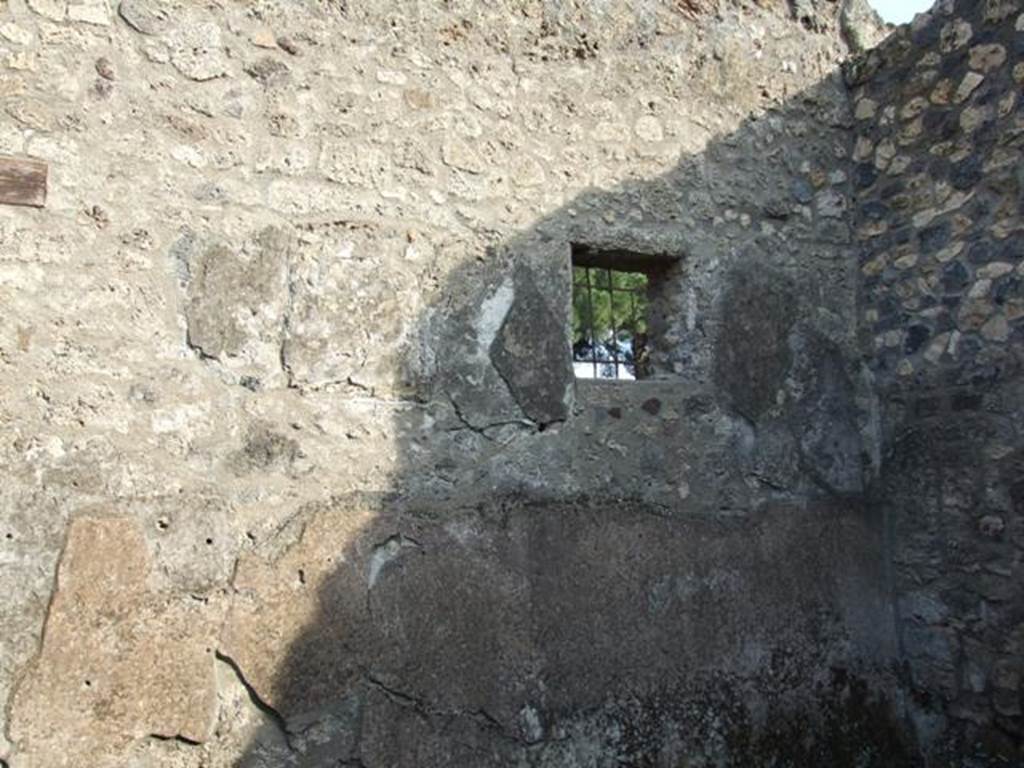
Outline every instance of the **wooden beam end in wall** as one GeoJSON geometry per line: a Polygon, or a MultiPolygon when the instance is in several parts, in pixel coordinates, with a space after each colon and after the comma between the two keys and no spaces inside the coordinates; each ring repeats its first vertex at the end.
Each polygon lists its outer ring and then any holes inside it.
{"type": "Polygon", "coordinates": [[[44,161],[26,158],[18,158],[0,155],[0,204],[39,207],[44,207],[46,199],[48,166],[44,161]]]}

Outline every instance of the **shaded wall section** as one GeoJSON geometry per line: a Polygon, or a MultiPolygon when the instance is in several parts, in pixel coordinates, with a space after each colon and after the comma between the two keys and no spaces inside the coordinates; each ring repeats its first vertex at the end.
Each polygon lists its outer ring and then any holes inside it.
{"type": "Polygon", "coordinates": [[[1020,92],[1024,76],[1024,17],[1017,2],[944,2],[848,69],[854,88],[857,141],[854,149],[855,225],[860,248],[861,312],[867,354],[880,398],[883,452],[874,501],[888,516],[903,658],[920,734],[935,754],[977,754],[1014,763],[1021,759],[1024,652],[1024,507],[1022,501],[1024,298],[1021,201],[1024,124],[1020,92]]]}
{"type": "Polygon", "coordinates": [[[301,510],[280,533],[240,559],[219,653],[240,671],[273,722],[254,735],[238,766],[299,765],[673,765],[914,765],[914,746],[893,697],[891,623],[884,577],[882,527],[861,501],[871,450],[870,392],[863,389],[855,333],[855,278],[847,213],[850,116],[843,84],[833,75],[716,138],[662,175],[587,190],[449,272],[414,324],[396,386],[419,405],[394,419],[396,465],[389,496],[371,499],[342,496],[301,510]],[[677,357],[671,376],[640,383],[573,382],[569,368],[570,244],[680,256],[684,278],[672,325],[677,357]],[[718,232],[696,225],[701,215],[721,219],[718,232]]]}

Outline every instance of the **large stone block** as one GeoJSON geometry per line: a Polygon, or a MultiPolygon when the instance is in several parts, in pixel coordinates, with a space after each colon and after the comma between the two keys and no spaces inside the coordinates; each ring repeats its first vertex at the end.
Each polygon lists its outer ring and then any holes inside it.
{"type": "Polygon", "coordinates": [[[490,349],[491,361],[527,417],[542,427],[553,422],[566,420],[571,402],[573,377],[571,365],[571,349],[568,342],[567,310],[555,311],[551,305],[564,298],[564,290],[542,291],[527,268],[519,268],[515,274],[513,301],[490,349]]]}
{"type": "Polygon", "coordinates": [[[72,522],[61,560],[39,654],[26,670],[13,698],[10,732],[18,751],[19,767],[46,768],[120,765],[117,753],[134,740],[151,736],[202,742],[209,737],[215,713],[214,650],[220,614],[215,607],[183,595],[151,593],[147,583],[151,567],[145,539],[135,521],[121,517],[81,517],[72,522]]]}

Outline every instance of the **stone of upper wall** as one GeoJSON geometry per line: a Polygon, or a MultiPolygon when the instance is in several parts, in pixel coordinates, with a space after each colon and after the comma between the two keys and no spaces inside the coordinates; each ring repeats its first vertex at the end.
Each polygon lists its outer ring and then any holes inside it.
{"type": "Polygon", "coordinates": [[[945,12],[943,7],[902,32],[850,69],[859,84],[855,105],[857,140],[854,153],[858,235],[865,244],[862,253],[865,323],[873,333],[874,367],[883,386],[906,384],[915,389],[969,387],[979,377],[990,377],[1002,368],[1012,375],[1017,320],[1024,316],[1024,298],[1014,290],[1023,275],[1015,248],[1020,226],[1017,167],[1020,120],[1019,26],[1013,9],[979,2],[976,9],[945,12]]]}

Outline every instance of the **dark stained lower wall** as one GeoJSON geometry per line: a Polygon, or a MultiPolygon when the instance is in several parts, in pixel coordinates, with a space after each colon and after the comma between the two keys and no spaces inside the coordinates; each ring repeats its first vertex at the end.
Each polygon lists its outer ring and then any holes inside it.
{"type": "MultiPolygon", "coordinates": [[[[280,716],[298,752],[343,757],[359,765],[579,765],[910,766],[913,749],[892,702],[878,692],[887,687],[886,604],[878,525],[859,510],[824,504],[803,508],[779,506],[731,519],[698,517],[643,504],[587,500],[539,502],[508,498],[455,506],[389,501],[352,537],[357,500],[339,500],[307,513],[300,538],[283,553],[243,559],[236,579],[253,610],[236,609],[228,621],[224,651],[241,669],[260,670],[262,656],[286,661],[249,681],[280,716]],[[294,572],[302,572],[310,589],[282,602],[275,598],[294,572]],[[330,744],[320,744],[301,725],[334,720],[330,744]]],[[[243,766],[272,765],[274,738],[255,741],[243,766]]]]}

